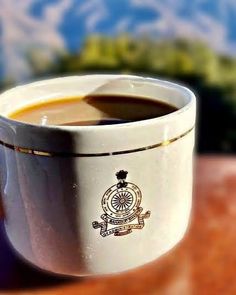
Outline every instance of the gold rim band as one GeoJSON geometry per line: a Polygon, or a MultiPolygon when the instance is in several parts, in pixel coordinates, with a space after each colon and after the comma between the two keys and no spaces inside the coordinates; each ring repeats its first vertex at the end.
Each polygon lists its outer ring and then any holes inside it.
{"type": "Polygon", "coordinates": [[[40,156],[53,157],[59,156],[60,157],[90,157],[109,156],[118,155],[139,152],[143,151],[160,147],[166,146],[182,138],[191,132],[194,128],[194,125],[193,127],[184,133],[178,136],[168,140],[166,140],[160,143],[130,150],[125,150],[112,152],[98,153],[78,153],[54,152],[40,151],[27,148],[23,147],[20,147],[5,143],[2,141],[0,141],[0,144],[4,146],[17,152],[34,155],[40,156]]]}

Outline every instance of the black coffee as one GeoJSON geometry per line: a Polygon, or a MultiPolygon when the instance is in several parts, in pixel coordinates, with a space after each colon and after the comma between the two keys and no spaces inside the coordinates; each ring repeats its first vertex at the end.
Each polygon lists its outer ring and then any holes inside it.
{"type": "Polygon", "coordinates": [[[163,102],[158,100],[153,100],[148,98],[122,95],[90,95],[83,97],[77,97],[57,99],[39,103],[22,108],[9,115],[9,118],[19,121],[33,124],[48,125],[82,126],[87,125],[97,125],[118,124],[128,122],[132,122],[154,118],[168,114],[177,110],[175,106],[163,102]]]}

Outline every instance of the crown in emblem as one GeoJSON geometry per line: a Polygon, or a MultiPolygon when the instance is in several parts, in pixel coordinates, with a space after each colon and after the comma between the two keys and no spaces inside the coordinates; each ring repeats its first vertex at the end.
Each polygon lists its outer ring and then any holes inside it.
{"type": "Polygon", "coordinates": [[[120,171],[116,173],[116,176],[118,180],[125,180],[127,176],[128,172],[123,170],[120,170],[120,171]]]}
{"type": "Polygon", "coordinates": [[[117,187],[120,188],[125,187],[127,186],[127,182],[125,180],[127,176],[128,172],[123,170],[120,170],[120,171],[116,173],[116,178],[117,176],[118,182],[117,187]]]}

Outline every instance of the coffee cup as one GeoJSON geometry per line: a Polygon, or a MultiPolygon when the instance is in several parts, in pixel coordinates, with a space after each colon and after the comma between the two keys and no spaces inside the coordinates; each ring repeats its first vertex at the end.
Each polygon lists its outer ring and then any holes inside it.
{"type": "Polygon", "coordinates": [[[188,226],[191,209],[192,191],[192,161],[194,145],[194,131],[196,107],[196,100],[194,95],[189,89],[171,82],[150,78],[127,75],[86,75],[59,78],[36,82],[14,88],[5,92],[0,95],[0,128],[1,196],[3,204],[5,230],[10,243],[23,259],[40,268],[54,273],[77,276],[108,274],[124,271],[146,264],[156,259],[174,247],[183,237],[188,226]],[[85,95],[92,94],[102,94],[129,95],[147,97],[169,103],[177,107],[176,111],[160,117],[128,123],[96,126],[43,126],[24,123],[9,119],[9,113],[26,105],[67,96],[85,95]]]}

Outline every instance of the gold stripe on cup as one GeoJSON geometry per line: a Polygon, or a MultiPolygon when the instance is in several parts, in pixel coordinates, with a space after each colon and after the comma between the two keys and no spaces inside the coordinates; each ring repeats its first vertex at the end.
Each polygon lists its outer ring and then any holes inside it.
{"type": "Polygon", "coordinates": [[[182,134],[171,139],[167,140],[161,142],[156,144],[143,147],[129,150],[125,150],[112,152],[96,153],[76,153],[56,152],[42,151],[30,149],[29,148],[16,146],[0,141],[0,145],[2,145],[17,152],[34,155],[48,157],[93,157],[106,156],[110,156],[126,154],[144,151],[146,150],[153,149],[160,147],[165,147],[182,138],[189,134],[194,129],[194,125],[193,127],[182,134]]]}

